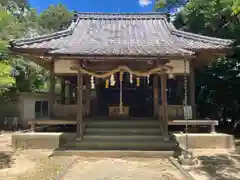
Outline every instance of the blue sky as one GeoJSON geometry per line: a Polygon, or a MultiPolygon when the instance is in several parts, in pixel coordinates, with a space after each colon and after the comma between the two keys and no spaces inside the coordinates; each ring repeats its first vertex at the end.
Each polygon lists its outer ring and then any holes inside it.
{"type": "Polygon", "coordinates": [[[75,10],[81,12],[118,12],[118,8],[120,13],[121,12],[151,12],[153,8],[154,0],[29,0],[31,7],[36,9],[38,11],[36,12],[41,12],[49,6],[49,5],[54,4],[62,3],[63,4],[69,9],[71,10],[75,10]]]}

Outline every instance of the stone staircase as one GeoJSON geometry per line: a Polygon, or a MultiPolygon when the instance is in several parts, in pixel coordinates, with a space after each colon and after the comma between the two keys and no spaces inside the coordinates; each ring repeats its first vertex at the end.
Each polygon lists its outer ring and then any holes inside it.
{"type": "Polygon", "coordinates": [[[177,148],[178,144],[173,138],[165,142],[161,133],[160,128],[159,121],[155,120],[94,120],[90,120],[86,122],[85,131],[84,135],[84,139],[81,141],[72,140],[63,145],[65,149],[86,150],[131,150],[154,151],[173,151],[177,148]]]}

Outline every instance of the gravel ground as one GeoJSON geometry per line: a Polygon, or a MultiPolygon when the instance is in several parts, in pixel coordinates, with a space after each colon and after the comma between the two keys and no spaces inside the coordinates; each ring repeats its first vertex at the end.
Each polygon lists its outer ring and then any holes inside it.
{"type": "Polygon", "coordinates": [[[159,159],[152,158],[148,159],[140,158],[119,158],[121,159],[115,158],[79,158],[78,160],[65,175],[63,179],[66,180],[78,180],[82,179],[91,180],[141,180],[139,179],[146,180],[183,180],[185,179],[179,171],[170,163],[168,159],[159,159]]]}

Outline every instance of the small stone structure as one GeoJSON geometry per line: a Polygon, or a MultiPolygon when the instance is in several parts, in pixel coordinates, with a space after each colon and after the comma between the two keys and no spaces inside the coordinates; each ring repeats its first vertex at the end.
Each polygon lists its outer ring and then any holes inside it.
{"type": "MultiPolygon", "coordinates": [[[[188,148],[191,149],[227,149],[231,151],[235,150],[235,148],[234,137],[231,135],[220,133],[189,133],[188,136],[188,148]]],[[[185,149],[186,143],[186,134],[174,134],[175,137],[178,142],[179,142],[180,146],[184,147],[185,149]]]]}

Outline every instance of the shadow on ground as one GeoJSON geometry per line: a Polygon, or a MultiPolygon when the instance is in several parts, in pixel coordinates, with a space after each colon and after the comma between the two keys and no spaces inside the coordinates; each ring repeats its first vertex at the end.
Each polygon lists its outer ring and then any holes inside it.
{"type": "Polygon", "coordinates": [[[198,158],[201,162],[201,166],[194,169],[195,171],[200,173],[205,172],[205,174],[209,177],[211,177],[211,180],[240,180],[240,175],[238,174],[240,171],[240,158],[232,156],[230,157],[227,155],[218,155],[216,156],[199,156],[198,158]]]}
{"type": "Polygon", "coordinates": [[[0,171],[1,169],[10,168],[11,167],[13,163],[12,154],[7,152],[0,152],[0,171]]]}

